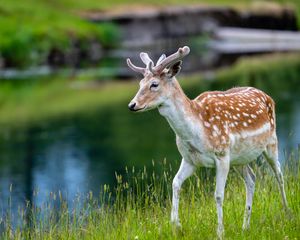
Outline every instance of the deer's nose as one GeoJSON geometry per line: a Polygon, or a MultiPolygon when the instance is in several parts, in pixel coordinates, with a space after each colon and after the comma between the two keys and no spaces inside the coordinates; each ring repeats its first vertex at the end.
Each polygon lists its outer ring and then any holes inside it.
{"type": "Polygon", "coordinates": [[[128,108],[132,111],[136,110],[133,108],[137,105],[136,104],[135,102],[131,103],[133,102],[129,103],[128,108]]]}

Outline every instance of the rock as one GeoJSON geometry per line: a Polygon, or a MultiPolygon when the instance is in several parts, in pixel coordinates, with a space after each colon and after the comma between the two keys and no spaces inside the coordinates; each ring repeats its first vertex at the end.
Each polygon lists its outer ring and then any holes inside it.
{"type": "Polygon", "coordinates": [[[123,42],[131,41],[148,43],[159,38],[168,38],[185,37],[197,35],[207,32],[210,32],[217,27],[223,26],[249,28],[271,29],[284,30],[297,30],[297,22],[295,13],[293,10],[279,6],[277,6],[276,11],[262,11],[260,6],[260,11],[252,9],[248,11],[239,11],[226,7],[181,6],[179,7],[169,7],[161,9],[149,8],[151,9],[140,9],[136,11],[125,11],[112,14],[99,12],[98,16],[95,10],[92,15],[86,14],[82,16],[88,20],[96,23],[111,22],[117,25],[121,29],[123,42]]]}

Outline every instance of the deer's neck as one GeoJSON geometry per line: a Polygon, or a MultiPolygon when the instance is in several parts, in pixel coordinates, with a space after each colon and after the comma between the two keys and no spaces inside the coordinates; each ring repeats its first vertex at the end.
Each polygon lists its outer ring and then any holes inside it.
{"type": "Polygon", "coordinates": [[[174,79],[172,83],[173,84],[171,92],[168,98],[164,103],[159,109],[160,114],[166,118],[176,135],[183,140],[190,141],[195,135],[199,135],[200,131],[199,126],[200,128],[199,120],[195,114],[192,101],[186,96],[176,79],[174,79]]]}

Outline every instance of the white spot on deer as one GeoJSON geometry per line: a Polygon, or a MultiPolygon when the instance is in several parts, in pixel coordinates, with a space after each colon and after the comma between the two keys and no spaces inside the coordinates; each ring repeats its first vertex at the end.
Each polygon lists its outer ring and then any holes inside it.
{"type": "Polygon", "coordinates": [[[242,114],[247,117],[250,115],[244,112],[242,114]]]}
{"type": "Polygon", "coordinates": [[[240,111],[240,108],[236,107],[236,110],[239,111],[240,111]]]}
{"type": "Polygon", "coordinates": [[[217,115],[215,118],[219,120],[220,120],[220,116],[217,115]]]}
{"type": "Polygon", "coordinates": [[[272,107],[270,103],[269,102],[268,106],[270,109],[272,107]]]}
{"type": "Polygon", "coordinates": [[[247,120],[249,121],[247,122],[252,123],[252,120],[250,119],[247,120]]]}
{"type": "Polygon", "coordinates": [[[224,128],[225,134],[228,134],[229,131],[228,124],[227,124],[223,126],[224,128]]]}
{"type": "Polygon", "coordinates": [[[219,128],[215,125],[213,125],[213,129],[218,133],[220,132],[219,128]]]}
{"type": "Polygon", "coordinates": [[[240,117],[240,114],[238,112],[236,116],[239,117],[240,117]]]}
{"type": "Polygon", "coordinates": [[[204,123],[205,128],[206,127],[209,128],[210,126],[210,122],[209,124],[206,120],[204,123]]]}
{"type": "Polygon", "coordinates": [[[248,126],[247,122],[243,122],[243,124],[246,128],[248,126]]]}
{"type": "Polygon", "coordinates": [[[255,114],[252,114],[250,115],[254,120],[257,116],[255,114]]]}
{"type": "Polygon", "coordinates": [[[236,120],[238,120],[237,116],[233,115],[233,119],[236,120]]]}

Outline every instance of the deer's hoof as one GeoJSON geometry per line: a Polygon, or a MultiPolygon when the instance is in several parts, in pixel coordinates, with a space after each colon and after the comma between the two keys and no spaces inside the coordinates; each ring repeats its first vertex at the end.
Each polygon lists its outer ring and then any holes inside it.
{"type": "Polygon", "coordinates": [[[173,227],[178,228],[182,228],[181,224],[179,220],[172,220],[171,223],[173,227]]]}
{"type": "Polygon", "coordinates": [[[180,222],[178,221],[171,221],[172,227],[172,231],[174,235],[178,236],[182,236],[183,234],[182,226],[180,222]]]}
{"type": "Polygon", "coordinates": [[[294,217],[294,215],[291,209],[287,207],[285,209],[285,213],[288,219],[293,219],[294,217]]]}
{"type": "Polygon", "coordinates": [[[224,238],[224,230],[223,226],[219,226],[217,230],[217,234],[218,240],[223,240],[224,238]]]}
{"type": "Polygon", "coordinates": [[[244,231],[246,231],[250,229],[250,225],[248,224],[243,224],[242,229],[244,231]]]}

